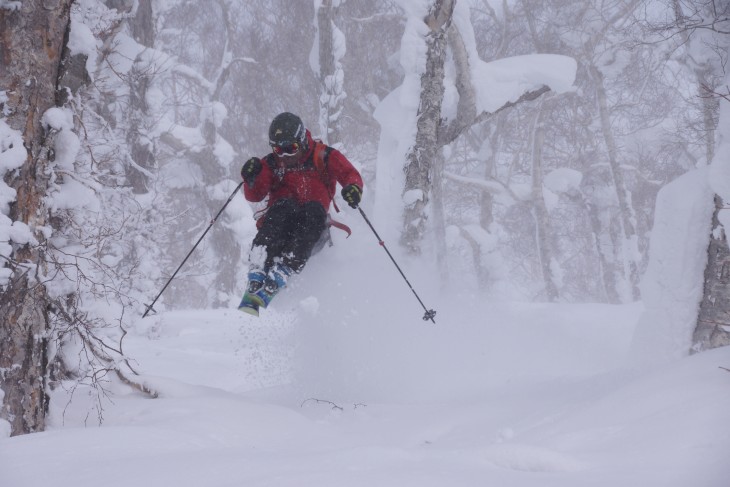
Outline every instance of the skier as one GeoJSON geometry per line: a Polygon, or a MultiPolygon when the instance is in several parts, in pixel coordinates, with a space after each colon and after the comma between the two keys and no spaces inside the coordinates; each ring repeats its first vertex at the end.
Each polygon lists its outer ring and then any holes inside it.
{"type": "Polygon", "coordinates": [[[247,289],[239,306],[240,310],[258,316],[259,307],[266,308],[275,295],[285,286],[289,277],[302,270],[317,243],[328,228],[329,221],[328,212],[338,183],[342,186],[341,195],[351,208],[357,208],[361,200],[363,184],[362,177],[345,156],[337,150],[313,139],[309,130],[305,128],[300,117],[285,111],[274,118],[269,127],[269,143],[273,151],[262,158],[252,157],[242,166],[243,191],[247,201],[258,202],[268,197],[265,213],[257,222],[258,231],[253,241],[249,259],[250,264],[247,289]]]}

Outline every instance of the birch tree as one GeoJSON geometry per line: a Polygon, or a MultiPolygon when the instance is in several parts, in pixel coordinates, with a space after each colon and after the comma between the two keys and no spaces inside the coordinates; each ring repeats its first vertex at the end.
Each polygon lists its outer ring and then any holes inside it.
{"type": "Polygon", "coordinates": [[[585,194],[574,201],[585,201],[583,207],[590,210],[586,215],[595,245],[596,266],[605,297],[612,302],[634,300],[639,298],[638,282],[645,262],[642,251],[647,244],[649,222],[638,213],[635,198],[651,197],[659,187],[648,184],[653,165],[664,164],[648,147],[637,142],[643,137],[636,135],[668,120],[673,104],[666,102],[671,90],[663,79],[665,50],[639,40],[640,33],[634,19],[639,5],[638,1],[545,3],[523,0],[523,4],[529,28],[529,34],[537,48],[542,45],[553,45],[557,52],[573,56],[581,66],[577,83],[582,94],[565,100],[573,106],[578,119],[571,121],[578,127],[556,126],[556,133],[571,131],[577,136],[581,130],[585,134],[567,141],[568,145],[585,145],[584,159],[573,167],[583,174],[585,194]],[[560,28],[543,20],[552,15],[560,28]],[[557,36],[560,31],[573,34],[557,36]],[[610,188],[611,196],[604,190],[604,186],[610,188]],[[585,120],[590,113],[591,122],[585,120]]]}
{"type": "Polygon", "coordinates": [[[433,187],[441,184],[442,153],[441,148],[457,139],[467,128],[487,120],[506,109],[528,100],[533,100],[550,90],[547,86],[525,93],[514,102],[509,102],[492,112],[477,113],[474,88],[469,69],[469,58],[459,31],[451,22],[457,0],[433,2],[424,21],[429,30],[425,40],[427,46],[425,70],[421,77],[421,86],[415,143],[407,156],[403,199],[406,204],[401,242],[411,253],[419,254],[429,214],[430,193],[433,187]],[[447,123],[442,117],[442,107],[444,92],[444,80],[447,49],[451,49],[457,74],[456,85],[459,96],[456,117],[447,123]]]}
{"type": "MultiPolygon", "coordinates": [[[[577,92],[563,97],[545,117],[544,174],[563,168],[581,173],[582,183],[559,195],[560,205],[549,210],[548,228],[552,227],[560,238],[554,241],[556,272],[565,272],[566,299],[598,299],[617,302],[633,299],[631,290],[646,263],[644,255],[654,198],[660,185],[685,171],[694,149],[679,141],[674,146],[670,136],[663,137],[660,144],[654,142],[661,129],[680,117],[680,112],[690,117],[678,88],[665,78],[667,49],[636,40],[640,33],[633,19],[636,2],[533,2],[527,0],[502,6],[499,16],[481,3],[478,18],[480,28],[475,32],[481,52],[499,52],[503,56],[527,52],[552,52],[570,56],[578,61],[577,92]],[[598,91],[590,66],[598,68],[603,77],[604,101],[609,120],[601,122],[598,91]],[[609,154],[614,156],[616,172],[623,183],[624,207],[628,210],[622,212],[609,154]],[[632,228],[636,239],[628,238],[622,228],[632,228]],[[633,274],[629,273],[631,260],[635,263],[633,274]],[[586,49],[584,42],[594,45],[594,49],[586,49]]],[[[483,185],[458,183],[463,188],[490,188],[493,193],[480,189],[482,193],[498,195],[514,181],[531,177],[532,147],[527,145],[533,134],[525,129],[531,124],[530,106],[524,105],[525,110],[518,109],[503,112],[505,125],[496,134],[487,129],[491,124],[473,125],[463,133],[480,141],[472,146],[473,154],[485,161],[486,177],[483,185]],[[496,172],[489,174],[487,159],[497,161],[496,172]],[[481,147],[487,139],[496,152],[481,147]]],[[[527,232],[525,204],[517,204],[508,210],[503,201],[483,207],[496,213],[497,223],[504,225],[505,210],[510,212],[509,226],[502,227],[510,244],[507,253],[537,264],[526,274],[528,286],[539,268],[538,247],[526,247],[525,241],[534,241],[534,228],[527,232]]],[[[450,171],[464,175],[455,158],[448,163],[450,171]]],[[[460,181],[454,174],[449,174],[450,181],[460,181]]],[[[452,200],[447,203],[452,209],[456,203],[452,200]]]]}
{"type": "Polygon", "coordinates": [[[345,53],[345,41],[343,33],[335,26],[335,19],[337,12],[337,0],[323,0],[316,11],[316,19],[318,39],[318,56],[319,64],[316,68],[321,87],[319,100],[320,110],[319,125],[324,142],[330,145],[335,145],[340,142],[341,138],[338,120],[344,110],[344,99],[346,95],[344,91],[344,71],[340,61],[345,53]]]}
{"type": "MultiPolygon", "coordinates": [[[[107,202],[117,211],[119,167],[95,156],[104,153],[95,151],[76,134],[93,127],[84,125],[87,107],[80,102],[91,75],[86,71],[88,54],[73,51],[63,41],[69,38],[69,17],[82,11],[70,2],[57,2],[54,7],[38,2],[22,2],[18,9],[0,9],[0,23],[4,32],[13,32],[12,36],[3,37],[2,50],[8,69],[0,77],[4,118],[0,119],[0,124],[22,131],[22,143],[0,144],[5,159],[8,149],[25,148],[22,165],[5,175],[5,181],[16,190],[7,215],[14,225],[5,266],[8,281],[3,280],[0,298],[0,367],[8,373],[0,374],[0,383],[6,394],[1,416],[11,422],[11,434],[43,430],[49,390],[68,378],[75,384],[85,382],[103,396],[106,382],[112,375],[140,390],[146,389],[128,377],[135,374],[124,358],[121,342],[125,332],[121,325],[124,309],[134,301],[120,271],[111,266],[119,261],[125,227],[116,227],[117,220],[131,219],[128,213],[101,215],[97,210],[107,202]],[[95,312],[97,299],[104,299],[111,314],[116,310],[119,326],[112,326],[104,314],[95,312]],[[26,79],[36,79],[38,83],[25,83],[26,79]]],[[[120,17],[102,7],[104,20],[104,33],[118,32],[120,17]]],[[[115,141],[117,148],[124,145],[124,137],[115,141]]],[[[94,141],[104,146],[104,138],[94,141]]]]}
{"type": "MultiPolygon", "coordinates": [[[[718,174],[727,176],[727,170],[723,172],[721,168],[729,166],[726,149],[728,142],[721,139],[721,159],[715,161],[715,117],[716,103],[730,104],[730,92],[727,85],[720,86],[720,66],[725,66],[730,54],[730,4],[711,2],[707,4],[699,2],[681,3],[675,0],[673,4],[676,22],[672,30],[678,31],[688,48],[687,59],[693,70],[702,102],[703,123],[706,147],[706,160],[714,165],[718,174]],[[701,43],[706,50],[708,45],[715,47],[711,55],[706,51],[704,59],[693,56],[690,49],[701,43]],[[715,42],[697,40],[699,30],[708,31],[715,42]]],[[[730,248],[728,240],[727,218],[723,218],[723,212],[728,212],[727,199],[730,195],[723,182],[717,181],[715,185],[719,193],[714,196],[714,211],[712,217],[712,229],[707,250],[707,263],[704,273],[704,290],[693,338],[692,350],[697,351],[730,345],[730,248]]],[[[730,120],[720,119],[720,132],[726,137],[729,132],[730,120]]]]}
{"type": "MultiPolygon", "coordinates": [[[[3,218],[13,220],[14,225],[27,227],[31,234],[30,238],[9,242],[13,247],[3,264],[7,279],[3,280],[0,300],[0,389],[4,392],[0,417],[10,422],[12,435],[44,430],[48,401],[46,389],[48,375],[50,314],[48,309],[51,301],[44,277],[46,273],[46,227],[51,225],[45,200],[50,182],[49,173],[56,133],[44,129],[41,119],[46,110],[54,106],[63,42],[69,24],[71,0],[58,1],[52,9],[40,1],[30,0],[14,5],[0,6],[0,52],[2,56],[2,69],[0,73],[0,99],[5,117],[0,118],[0,124],[21,133],[26,155],[22,165],[4,178],[16,194],[3,218]]],[[[0,155],[14,148],[18,142],[6,139],[0,142],[0,155]]],[[[3,171],[11,168],[0,164],[3,171]]]]}
{"type": "Polygon", "coordinates": [[[720,107],[730,101],[725,70],[728,57],[730,6],[725,2],[707,1],[671,1],[669,5],[670,13],[661,20],[647,16],[641,19],[658,43],[668,44],[674,54],[673,58],[688,73],[691,80],[692,106],[697,105],[696,111],[699,115],[689,119],[689,123],[683,124],[675,138],[686,146],[697,146],[699,154],[691,157],[692,167],[710,166],[710,186],[718,192],[713,196],[714,210],[711,216],[711,231],[707,238],[707,261],[704,271],[703,291],[689,351],[696,352],[730,344],[730,251],[727,240],[727,219],[723,225],[723,213],[727,211],[727,200],[730,196],[725,183],[728,179],[727,142],[723,140],[728,132],[728,120],[722,118],[720,107]]]}
{"type": "Polygon", "coordinates": [[[538,251],[539,263],[545,290],[545,295],[548,301],[556,301],[559,295],[553,270],[553,239],[551,233],[549,217],[543,194],[545,184],[544,177],[542,156],[545,142],[545,118],[544,113],[547,108],[543,102],[536,113],[532,133],[532,190],[531,199],[535,224],[535,238],[538,251]]]}
{"type": "Polygon", "coordinates": [[[425,233],[428,216],[427,210],[432,180],[433,161],[440,157],[438,153],[438,138],[441,121],[441,107],[443,100],[444,88],[443,84],[447,42],[446,32],[451,23],[451,18],[456,0],[436,0],[430,7],[428,14],[424,21],[429,30],[425,40],[427,48],[425,70],[421,77],[420,101],[417,119],[417,131],[414,145],[407,155],[403,195],[405,204],[404,221],[401,242],[411,253],[419,254],[421,241],[425,233]]]}

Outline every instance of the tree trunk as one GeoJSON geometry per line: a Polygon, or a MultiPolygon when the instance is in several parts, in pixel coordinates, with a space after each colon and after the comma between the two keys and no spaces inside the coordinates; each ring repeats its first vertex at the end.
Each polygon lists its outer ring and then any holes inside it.
{"type": "MultiPolygon", "coordinates": [[[[467,51],[462,36],[454,24],[450,24],[446,30],[447,42],[451,50],[456,68],[456,83],[459,99],[456,118],[449,127],[441,127],[442,133],[438,134],[439,139],[432,169],[432,197],[434,238],[436,259],[442,283],[449,283],[450,279],[447,257],[445,204],[443,193],[443,173],[445,162],[443,152],[439,149],[445,144],[443,140],[443,132],[450,133],[457,133],[473,122],[476,117],[476,96],[471,81],[467,51]]],[[[481,275],[481,267],[477,273],[481,275]]]]}
{"type": "Polygon", "coordinates": [[[317,21],[319,36],[319,77],[322,91],[320,95],[320,126],[322,139],[331,146],[340,142],[341,137],[337,121],[343,109],[345,94],[343,90],[343,72],[336,52],[334,19],[335,11],[331,0],[323,0],[317,12],[317,21]]]}
{"type": "Polygon", "coordinates": [[[638,286],[639,282],[639,266],[636,260],[638,253],[638,238],[635,227],[636,218],[630,200],[630,195],[626,187],[618,158],[618,151],[611,124],[607,98],[604,86],[602,74],[594,65],[591,70],[596,83],[599,113],[602,132],[607,149],[612,178],[618,201],[622,234],[622,240],[619,246],[620,257],[624,266],[624,276],[629,287],[630,295],[626,297],[633,300],[639,299],[640,293],[638,286]]]}
{"type": "Polygon", "coordinates": [[[438,270],[442,285],[446,285],[450,281],[450,276],[447,255],[447,247],[445,238],[446,234],[446,218],[444,206],[443,179],[443,173],[445,161],[442,151],[436,151],[433,163],[432,192],[434,244],[438,270]]]}
{"type": "MultiPolygon", "coordinates": [[[[720,211],[727,211],[720,196],[715,194],[715,209],[712,219],[712,229],[708,249],[708,258],[704,273],[704,288],[691,348],[692,353],[723,346],[730,345],[730,250],[728,246],[727,231],[720,223],[718,217],[720,211]]],[[[706,162],[712,164],[715,153],[715,132],[717,128],[715,115],[718,111],[718,100],[708,94],[708,88],[715,89],[711,82],[713,67],[707,62],[696,64],[693,56],[688,56],[688,63],[693,69],[702,108],[706,162]]],[[[677,0],[673,1],[674,12],[678,27],[683,26],[685,17],[682,4],[677,0]]],[[[691,45],[690,31],[683,28],[678,28],[685,44],[691,45]]]]}
{"type": "MultiPolygon", "coordinates": [[[[728,211],[719,195],[715,195],[715,208],[712,219],[712,229],[708,250],[708,259],[704,274],[704,290],[693,338],[692,352],[695,352],[730,345],[730,249],[728,248],[727,231],[719,222],[718,215],[720,211],[728,211]]],[[[705,66],[695,70],[699,90],[702,101],[706,154],[708,164],[714,160],[716,123],[714,115],[717,111],[717,100],[707,96],[706,87],[708,86],[709,68],[705,66]]]]}
{"type": "MultiPolygon", "coordinates": [[[[401,243],[411,254],[419,254],[429,215],[430,199],[432,186],[440,176],[435,173],[440,149],[454,141],[470,126],[486,121],[504,110],[525,101],[533,100],[550,90],[545,86],[524,94],[515,102],[508,102],[492,113],[487,112],[477,113],[476,104],[476,94],[472,82],[468,56],[464,38],[451,22],[456,0],[435,0],[425,21],[430,31],[426,37],[427,54],[425,71],[422,75],[415,144],[406,156],[407,162],[405,170],[406,176],[403,195],[405,206],[401,243]],[[455,84],[459,95],[456,117],[447,125],[441,116],[444,91],[445,66],[447,46],[451,48],[456,72],[455,84]]],[[[434,202],[433,212],[439,211],[434,202]]]]}
{"type": "Polygon", "coordinates": [[[591,227],[591,234],[599,265],[597,271],[600,277],[604,293],[607,301],[612,304],[621,304],[621,299],[616,281],[617,273],[615,266],[613,255],[606,255],[606,245],[602,243],[602,236],[605,232],[601,221],[600,208],[592,203],[589,199],[581,195],[581,204],[585,207],[591,227]]]}
{"type": "Polygon", "coordinates": [[[69,24],[71,0],[24,0],[17,10],[0,9],[0,87],[7,91],[6,124],[22,133],[28,157],[20,169],[6,178],[6,182],[17,191],[17,201],[11,205],[9,218],[26,223],[34,233],[38,245],[15,246],[10,257],[16,265],[12,278],[0,295],[0,373],[0,387],[4,393],[0,416],[11,424],[11,436],[43,430],[48,402],[45,386],[47,377],[47,348],[50,298],[40,276],[45,270],[45,237],[41,230],[49,225],[48,214],[44,201],[49,185],[50,165],[52,158],[53,133],[45,133],[40,120],[45,111],[54,106],[55,102],[61,56],[69,24]]]}
{"type": "Polygon", "coordinates": [[[408,153],[407,158],[405,186],[403,194],[405,203],[403,234],[400,242],[413,254],[420,254],[422,240],[425,233],[431,183],[432,166],[439,149],[439,130],[441,122],[441,110],[444,92],[445,63],[447,42],[446,31],[450,23],[455,0],[435,0],[428,17],[424,20],[431,30],[426,38],[427,50],[426,70],[421,77],[420,105],[418,110],[417,131],[415,145],[408,153]]]}
{"type": "Polygon", "coordinates": [[[533,132],[532,171],[532,192],[533,214],[535,221],[535,238],[540,268],[544,286],[545,296],[548,301],[553,302],[558,299],[558,289],[555,283],[552,268],[552,245],[549,228],[549,217],[543,194],[544,180],[542,166],[542,153],[545,137],[544,120],[545,104],[537,112],[533,132]]]}
{"type": "Polygon", "coordinates": [[[718,213],[724,209],[720,196],[715,196],[715,203],[716,207],[713,216],[713,230],[708,249],[708,260],[704,275],[704,290],[699,312],[698,319],[693,338],[692,352],[698,352],[723,346],[730,345],[730,249],[728,245],[727,234],[722,228],[718,220],[718,213]]]}
{"type": "MultiPolygon", "coordinates": [[[[152,183],[149,176],[157,164],[156,158],[151,146],[151,142],[146,134],[147,130],[146,121],[149,117],[149,108],[147,102],[147,93],[151,83],[151,79],[147,72],[148,67],[140,69],[135,66],[129,78],[130,108],[130,129],[127,135],[127,139],[134,165],[126,165],[127,179],[135,194],[147,194],[152,183]]],[[[152,11],[151,0],[140,0],[136,15],[127,21],[136,41],[146,47],[154,47],[154,20],[152,11]]],[[[131,9],[131,4],[126,8],[131,9]]]]}

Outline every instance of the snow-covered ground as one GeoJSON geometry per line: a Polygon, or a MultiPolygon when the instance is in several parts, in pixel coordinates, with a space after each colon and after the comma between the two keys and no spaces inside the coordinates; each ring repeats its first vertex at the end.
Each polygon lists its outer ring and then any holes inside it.
{"type": "Polygon", "coordinates": [[[58,388],[52,400],[52,425],[47,432],[0,440],[0,483],[1,487],[227,486],[451,486],[598,486],[727,487],[730,483],[730,371],[730,347],[664,363],[660,367],[634,366],[627,359],[643,305],[558,305],[486,302],[467,292],[439,292],[425,269],[403,259],[404,270],[427,304],[437,309],[436,325],[421,320],[422,310],[368,230],[353,220],[355,235],[346,241],[336,235],[336,246],[315,257],[297,280],[257,319],[232,310],[173,311],[137,321],[123,345],[147,383],[159,391],[160,397],[153,400],[118,383],[109,384],[114,395],[102,402],[103,425],[99,426],[97,397],[81,387],[72,396],[58,388]]]}

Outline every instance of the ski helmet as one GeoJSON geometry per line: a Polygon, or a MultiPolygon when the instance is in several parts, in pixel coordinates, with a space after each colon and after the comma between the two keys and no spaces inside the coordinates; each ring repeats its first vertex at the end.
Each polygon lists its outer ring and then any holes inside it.
{"type": "Polygon", "coordinates": [[[286,146],[291,145],[296,142],[303,146],[305,142],[305,129],[302,120],[298,116],[288,112],[284,112],[276,116],[271,123],[269,130],[269,141],[271,145],[286,146]]]}

